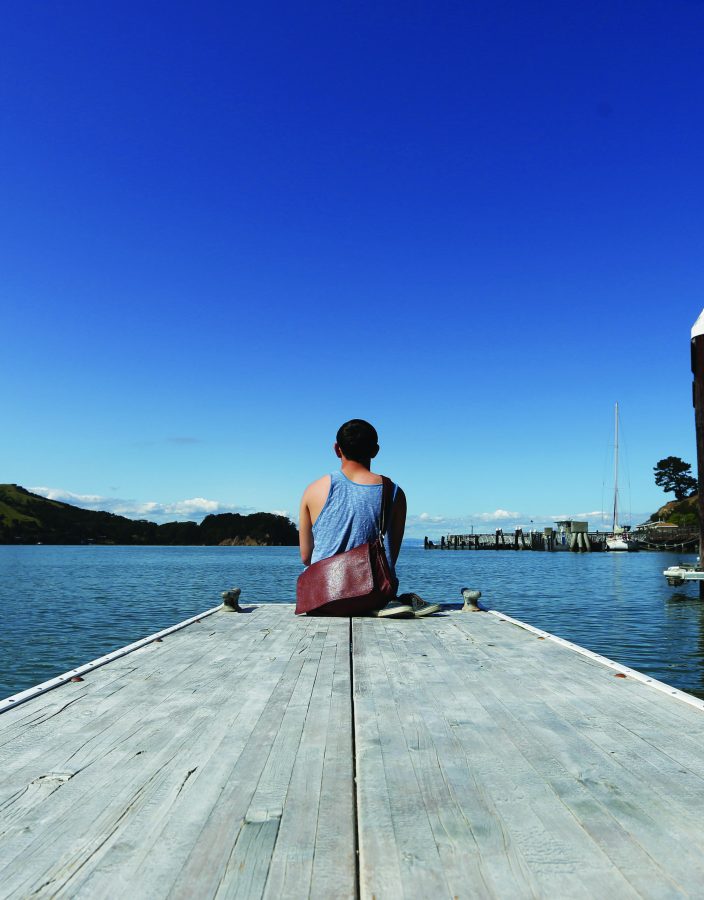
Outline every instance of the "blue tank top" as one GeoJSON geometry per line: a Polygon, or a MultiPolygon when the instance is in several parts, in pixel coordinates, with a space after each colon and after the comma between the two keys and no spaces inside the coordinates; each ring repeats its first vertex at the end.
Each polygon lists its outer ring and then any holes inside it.
{"type": "MultiPolygon", "coordinates": [[[[351,481],[339,470],[332,473],[329,493],[323,508],[313,526],[314,547],[311,562],[316,562],[374,540],[379,534],[383,484],[364,485],[351,481]]],[[[397,485],[393,484],[393,499],[396,497],[397,485]]]]}

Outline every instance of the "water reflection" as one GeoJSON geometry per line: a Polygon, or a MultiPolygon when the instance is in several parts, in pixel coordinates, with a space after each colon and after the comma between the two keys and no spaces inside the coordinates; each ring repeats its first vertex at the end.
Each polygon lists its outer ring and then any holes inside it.
{"type": "Polygon", "coordinates": [[[674,588],[671,596],[667,598],[666,603],[670,604],[685,603],[696,603],[700,606],[698,595],[696,596],[690,593],[685,593],[674,588]]]}

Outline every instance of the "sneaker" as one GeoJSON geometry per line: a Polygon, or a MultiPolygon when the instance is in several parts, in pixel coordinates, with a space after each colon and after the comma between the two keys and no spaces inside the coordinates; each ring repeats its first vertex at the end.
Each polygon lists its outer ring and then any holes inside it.
{"type": "Polygon", "coordinates": [[[408,593],[399,596],[399,601],[410,605],[414,617],[424,617],[440,611],[441,607],[439,604],[432,604],[425,601],[415,593],[408,593]]]}
{"type": "Polygon", "coordinates": [[[386,606],[379,610],[374,611],[373,614],[376,617],[413,617],[414,614],[412,606],[405,603],[395,600],[389,602],[386,606]]]}

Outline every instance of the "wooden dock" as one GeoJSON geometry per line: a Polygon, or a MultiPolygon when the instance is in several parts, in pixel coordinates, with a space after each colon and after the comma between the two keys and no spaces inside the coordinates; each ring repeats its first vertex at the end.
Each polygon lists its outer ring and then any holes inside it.
{"type": "Polygon", "coordinates": [[[423,620],[295,618],[291,606],[270,604],[239,613],[216,612],[45,693],[8,709],[0,717],[0,897],[140,898],[536,898],[672,898],[704,896],[704,703],[500,615],[454,611],[423,620]]]}
{"type": "Polygon", "coordinates": [[[539,532],[524,532],[520,528],[511,533],[506,533],[501,528],[492,533],[452,534],[442,536],[438,544],[424,537],[424,550],[503,550],[520,551],[524,550],[545,551],[602,552],[606,550],[606,539],[612,535],[606,532],[585,532],[579,535],[573,534],[568,535],[556,534],[546,535],[539,532]]]}
{"type": "MultiPolygon", "coordinates": [[[[579,534],[553,533],[551,528],[542,533],[537,531],[524,532],[521,528],[505,533],[501,528],[492,533],[451,534],[442,536],[438,544],[425,536],[423,547],[427,550],[522,550],[545,551],[602,552],[607,550],[606,540],[614,535],[609,531],[583,532],[579,534]]],[[[653,530],[639,529],[628,532],[628,538],[635,543],[638,550],[681,552],[695,552],[699,542],[698,529],[674,527],[663,534],[653,530]]]]}

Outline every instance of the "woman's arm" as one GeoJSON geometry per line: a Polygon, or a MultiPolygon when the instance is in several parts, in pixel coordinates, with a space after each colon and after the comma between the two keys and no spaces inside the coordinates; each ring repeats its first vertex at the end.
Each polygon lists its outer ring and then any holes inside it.
{"type": "Polygon", "coordinates": [[[326,475],[309,485],[304,492],[301,502],[299,520],[299,541],[301,558],[305,566],[310,565],[314,546],[313,526],[325,504],[331,487],[331,475],[326,475]]]}
{"type": "Polygon", "coordinates": [[[393,505],[390,524],[388,530],[388,546],[390,559],[393,566],[397,562],[405,529],[407,509],[407,503],[405,495],[402,489],[398,488],[395,500],[393,505]]]}
{"type": "Polygon", "coordinates": [[[308,488],[304,493],[301,503],[299,518],[299,541],[301,560],[305,566],[311,565],[311,559],[314,546],[311,517],[307,500],[308,488]]]}

